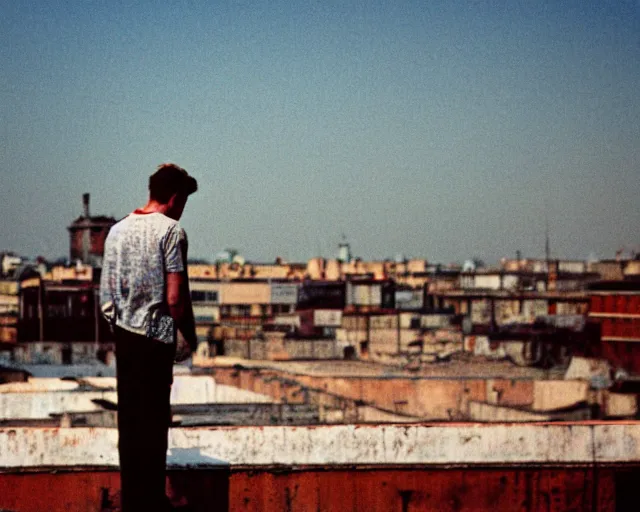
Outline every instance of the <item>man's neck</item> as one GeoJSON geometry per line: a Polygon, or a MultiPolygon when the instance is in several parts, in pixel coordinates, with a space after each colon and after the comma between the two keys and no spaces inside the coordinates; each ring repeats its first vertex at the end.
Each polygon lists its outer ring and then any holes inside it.
{"type": "Polygon", "coordinates": [[[143,207],[135,210],[135,213],[145,214],[154,213],[159,213],[166,214],[169,208],[169,205],[160,203],[156,200],[150,199],[147,204],[143,207]]]}

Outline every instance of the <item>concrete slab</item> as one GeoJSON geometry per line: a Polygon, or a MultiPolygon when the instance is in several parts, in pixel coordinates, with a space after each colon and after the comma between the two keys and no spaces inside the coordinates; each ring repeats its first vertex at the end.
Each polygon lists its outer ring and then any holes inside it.
{"type": "Polygon", "coordinates": [[[72,391],[55,391],[20,393],[0,393],[0,420],[6,420],[25,419],[29,420],[50,418],[52,414],[62,414],[66,412],[85,412],[102,410],[101,406],[95,404],[93,400],[106,400],[112,402],[117,402],[116,391],[90,391],[86,392],[70,390],[72,391]]]}
{"type": "Polygon", "coordinates": [[[546,412],[575,406],[581,403],[587,403],[589,400],[589,383],[582,380],[547,380],[543,381],[534,381],[532,410],[539,412],[546,412]]]}
{"type": "Polygon", "coordinates": [[[640,429],[638,422],[630,422],[629,423],[594,425],[593,430],[594,442],[593,440],[594,458],[595,461],[609,463],[623,462],[631,460],[640,460],[640,429]]]}
{"type": "MultiPolygon", "coordinates": [[[[457,424],[444,426],[424,424],[415,425],[363,426],[349,425],[310,427],[259,427],[181,428],[171,430],[168,457],[169,467],[214,467],[222,465],[258,467],[281,466],[442,466],[552,466],[606,464],[640,464],[640,423],[601,423],[587,422],[583,424],[554,424],[544,423],[524,425],[506,424],[497,425],[457,424]]],[[[13,428],[0,430],[0,468],[11,469],[65,468],[72,466],[97,467],[117,467],[117,430],[102,428],[13,428]]]]}
{"type": "Polygon", "coordinates": [[[31,378],[26,382],[13,382],[0,384],[0,393],[26,393],[52,391],[68,391],[76,389],[79,387],[78,382],[70,381],[57,378],[31,378]]]}
{"type": "Polygon", "coordinates": [[[608,392],[605,396],[605,412],[606,416],[611,418],[620,417],[634,418],[638,413],[638,396],[634,394],[630,394],[612,393],[608,392]]]}

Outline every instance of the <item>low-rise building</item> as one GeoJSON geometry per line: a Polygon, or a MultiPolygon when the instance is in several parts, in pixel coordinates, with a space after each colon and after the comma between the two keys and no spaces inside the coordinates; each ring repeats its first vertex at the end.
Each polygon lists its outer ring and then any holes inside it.
{"type": "Polygon", "coordinates": [[[640,280],[635,280],[619,281],[605,281],[593,284],[589,291],[590,301],[589,320],[599,325],[600,335],[599,354],[610,362],[615,367],[623,369],[636,375],[640,375],[640,280]]]}
{"type": "Polygon", "coordinates": [[[18,327],[18,340],[22,342],[43,341],[61,341],[72,342],[89,341],[94,342],[111,341],[110,328],[99,312],[97,293],[98,287],[97,283],[84,279],[64,280],[52,280],[40,278],[32,278],[22,282],[20,289],[20,309],[18,327]]]}
{"type": "Polygon", "coordinates": [[[18,336],[17,328],[19,312],[19,283],[12,280],[2,280],[0,283],[0,343],[7,344],[13,344],[17,342],[18,336]]]}

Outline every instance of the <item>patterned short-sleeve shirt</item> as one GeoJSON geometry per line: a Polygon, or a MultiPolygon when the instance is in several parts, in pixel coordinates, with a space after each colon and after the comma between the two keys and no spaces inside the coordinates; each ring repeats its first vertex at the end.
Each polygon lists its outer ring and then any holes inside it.
{"type": "Polygon", "coordinates": [[[184,272],[186,265],[185,259],[187,242],[185,233],[178,222],[158,212],[150,213],[143,213],[136,211],[123,219],[112,227],[106,239],[100,290],[100,301],[103,314],[111,323],[129,331],[143,335],[167,343],[174,343],[176,330],[173,319],[170,315],[166,298],[166,274],[170,272],[184,272]]]}

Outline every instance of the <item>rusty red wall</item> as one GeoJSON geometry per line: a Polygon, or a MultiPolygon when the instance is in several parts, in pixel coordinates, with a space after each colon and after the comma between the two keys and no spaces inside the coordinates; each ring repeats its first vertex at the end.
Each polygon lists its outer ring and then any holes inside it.
{"type": "MultiPolygon", "coordinates": [[[[104,251],[104,246],[110,227],[106,226],[100,226],[90,231],[89,236],[89,254],[92,255],[102,256],[104,251]]],[[[70,259],[73,261],[77,259],[83,259],[84,232],[89,228],[76,228],[70,232],[70,259]]]]}
{"type": "Polygon", "coordinates": [[[620,367],[635,375],[640,375],[640,343],[634,342],[601,341],[600,353],[599,355],[607,360],[615,367],[620,367]]]}
{"type": "Polygon", "coordinates": [[[609,293],[603,292],[591,296],[590,312],[592,320],[600,324],[600,333],[601,337],[598,356],[606,358],[615,367],[620,367],[634,374],[640,374],[640,347],[637,341],[640,337],[640,293],[618,293],[613,291],[609,293]]]}
{"type": "Polygon", "coordinates": [[[323,471],[285,473],[244,473],[233,476],[230,490],[229,511],[237,512],[316,511],[391,512],[436,511],[440,512],[469,511],[515,512],[615,510],[615,475],[611,472],[596,474],[592,469],[496,470],[395,470],[323,471]]]}
{"type": "MultiPolygon", "coordinates": [[[[169,472],[168,489],[175,504],[192,504],[196,511],[247,512],[305,512],[309,511],[380,512],[454,511],[521,512],[599,511],[604,512],[635,510],[633,497],[640,468],[566,468],[448,469],[351,469],[265,470],[255,468],[251,470],[186,470],[169,472]]],[[[119,494],[119,479],[116,471],[80,471],[64,473],[36,473],[0,474],[0,509],[16,512],[115,512],[119,494]]]]}

